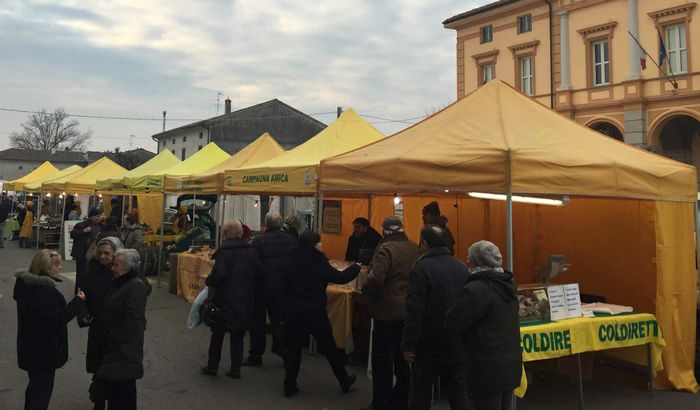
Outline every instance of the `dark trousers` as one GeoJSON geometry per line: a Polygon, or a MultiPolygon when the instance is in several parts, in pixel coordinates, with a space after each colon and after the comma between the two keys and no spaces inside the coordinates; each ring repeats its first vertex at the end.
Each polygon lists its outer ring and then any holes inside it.
{"type": "Polygon", "coordinates": [[[513,391],[488,391],[473,389],[469,389],[469,394],[474,410],[510,410],[513,402],[513,391]]]}
{"type": "Polygon", "coordinates": [[[407,406],[410,383],[410,373],[409,366],[403,357],[401,350],[402,333],[404,326],[404,321],[383,321],[375,319],[372,337],[372,387],[373,391],[372,409],[377,410],[405,410],[407,406]],[[397,380],[394,385],[394,375],[397,380]]]}
{"type": "MultiPolygon", "coordinates": [[[[216,372],[219,366],[224,338],[227,332],[225,328],[216,326],[212,328],[212,334],[209,349],[207,368],[216,372]]],[[[243,346],[244,332],[230,332],[231,363],[230,370],[233,374],[240,373],[243,351],[243,346]]]]}
{"type": "Polygon", "coordinates": [[[285,347],[285,387],[296,387],[302,356],[302,348],[308,341],[309,334],[317,341],[319,351],[325,355],[339,384],[345,382],[349,377],[344,364],[344,359],[334,340],[330,323],[325,309],[296,313],[286,317],[283,331],[285,347]]]}
{"type": "Polygon", "coordinates": [[[129,381],[115,382],[107,382],[106,388],[107,402],[108,410],[137,410],[137,403],[136,380],[127,380],[129,381]]]}
{"type": "Polygon", "coordinates": [[[282,317],[282,312],[280,302],[277,298],[266,298],[262,296],[256,296],[253,317],[252,327],[250,331],[250,355],[260,357],[265,353],[266,347],[266,332],[267,316],[269,316],[273,342],[272,350],[279,352],[280,346],[279,340],[282,317]]]}
{"type": "Polygon", "coordinates": [[[466,410],[470,408],[466,388],[466,369],[464,363],[444,363],[435,358],[428,355],[417,354],[412,364],[411,370],[413,383],[409,397],[409,402],[408,409],[413,410],[426,410],[431,408],[432,393],[435,380],[438,373],[447,388],[447,395],[451,410],[466,410]]]}
{"type": "Polygon", "coordinates": [[[38,371],[28,371],[29,382],[25,392],[25,410],[47,410],[54,386],[55,370],[38,371]]]}
{"type": "Polygon", "coordinates": [[[75,287],[74,291],[77,293],[78,288],[84,289],[84,283],[86,279],[87,273],[87,262],[85,257],[75,257],[76,269],[76,276],[75,287]]]}

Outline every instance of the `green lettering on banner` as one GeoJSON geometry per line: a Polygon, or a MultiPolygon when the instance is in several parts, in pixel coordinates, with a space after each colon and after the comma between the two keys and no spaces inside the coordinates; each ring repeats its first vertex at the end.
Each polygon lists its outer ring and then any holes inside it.
{"type": "Polygon", "coordinates": [[[633,322],[630,326],[630,339],[635,339],[639,338],[638,335],[638,324],[637,322],[633,322]]]}
{"type": "Polygon", "coordinates": [[[620,334],[620,340],[623,341],[627,340],[629,335],[629,331],[628,324],[623,324],[621,325],[620,334]]]}
{"type": "Polygon", "coordinates": [[[533,338],[533,351],[536,352],[541,352],[541,351],[540,347],[538,343],[538,338],[536,334],[533,338]]]}
{"type": "Polygon", "coordinates": [[[570,332],[569,330],[565,330],[564,333],[564,348],[566,349],[570,349],[571,347],[570,332]]]}
{"type": "Polygon", "coordinates": [[[530,334],[525,334],[523,337],[523,347],[526,353],[531,353],[532,351],[532,338],[530,334]]]}
{"type": "Polygon", "coordinates": [[[555,332],[554,335],[554,340],[555,350],[563,350],[563,336],[561,332],[555,332]]]}
{"type": "Polygon", "coordinates": [[[541,349],[544,353],[545,352],[550,350],[550,339],[549,334],[545,333],[541,333],[543,334],[540,334],[540,339],[541,349]]]}
{"type": "Polygon", "coordinates": [[[646,336],[646,323],[642,322],[640,322],[639,325],[639,334],[640,334],[639,338],[645,338],[646,336]]]}
{"type": "Polygon", "coordinates": [[[606,342],[605,325],[603,324],[599,326],[598,333],[599,340],[602,342],[606,342]]]}
{"type": "Polygon", "coordinates": [[[612,324],[608,324],[606,327],[606,336],[608,341],[614,341],[615,339],[615,329],[613,325],[612,324]]]}
{"type": "Polygon", "coordinates": [[[658,337],[658,322],[655,320],[651,320],[648,322],[651,322],[653,329],[653,335],[654,337],[658,337]]]}

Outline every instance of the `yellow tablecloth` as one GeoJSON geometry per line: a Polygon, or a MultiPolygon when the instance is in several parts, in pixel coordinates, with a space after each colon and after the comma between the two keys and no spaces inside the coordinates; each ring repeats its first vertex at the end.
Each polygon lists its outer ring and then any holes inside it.
{"type": "MultiPolygon", "coordinates": [[[[662,352],[665,346],[658,323],[654,315],[641,313],[591,318],[577,318],[537,325],[525,326],[520,327],[523,362],[550,359],[586,352],[637,346],[651,344],[652,348],[652,368],[655,373],[663,368],[661,357],[662,352]]],[[[527,388],[527,379],[524,371],[520,386],[514,393],[519,397],[523,397],[527,388]]]]}
{"type": "MultiPolygon", "coordinates": [[[[344,350],[352,331],[352,311],[353,307],[352,300],[353,289],[334,285],[329,285],[327,289],[328,300],[327,307],[328,314],[337,346],[344,350]]],[[[197,296],[205,286],[205,281],[213,266],[214,262],[206,258],[201,257],[195,254],[182,253],[178,255],[177,286],[177,293],[192,304],[197,296]]]]}
{"type": "MultiPolygon", "coordinates": [[[[144,239],[144,242],[148,245],[156,245],[160,243],[160,235],[158,234],[145,234],[143,235],[144,239]]],[[[177,240],[178,235],[163,235],[163,241],[164,243],[173,242],[177,240]]]]}

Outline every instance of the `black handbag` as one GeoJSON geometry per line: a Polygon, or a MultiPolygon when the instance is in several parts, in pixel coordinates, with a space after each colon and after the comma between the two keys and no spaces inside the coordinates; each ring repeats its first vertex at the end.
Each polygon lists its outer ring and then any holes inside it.
{"type": "Polygon", "coordinates": [[[200,312],[200,316],[203,322],[206,326],[211,327],[219,321],[221,317],[221,310],[219,306],[214,302],[214,288],[210,286],[208,296],[205,300],[201,308],[200,312]]]}

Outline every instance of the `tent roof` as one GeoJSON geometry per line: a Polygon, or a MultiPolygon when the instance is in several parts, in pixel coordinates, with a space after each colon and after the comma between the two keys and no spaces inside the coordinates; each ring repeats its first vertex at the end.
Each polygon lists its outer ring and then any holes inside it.
{"type": "Polygon", "coordinates": [[[53,174],[24,185],[24,189],[30,192],[36,192],[41,191],[42,183],[54,180],[76,172],[82,169],[82,167],[78,165],[72,165],[59,171],[55,174],[53,174]]]}
{"type": "Polygon", "coordinates": [[[96,188],[99,191],[126,191],[126,185],[133,182],[138,178],[156,173],[162,170],[173,166],[181,162],[170,150],[164,148],[160,153],[141,165],[115,178],[97,181],[96,188]]]}
{"type": "Polygon", "coordinates": [[[152,190],[162,191],[164,175],[179,176],[196,174],[207,170],[219,164],[229,158],[229,154],[222,150],[215,142],[211,142],[188,158],[172,166],[144,176],[135,179],[133,183],[129,184],[129,188],[136,190],[152,190]]]}
{"type": "Polygon", "coordinates": [[[382,139],[384,135],[365,121],[352,109],[348,109],[325,129],[304,143],[279,156],[261,163],[226,171],[226,191],[233,192],[315,193],[316,187],[315,181],[320,161],[326,158],[343,153],[382,139]]]}
{"type": "Polygon", "coordinates": [[[563,117],[515,90],[501,80],[494,80],[421,122],[388,138],[363,148],[323,161],[320,168],[320,190],[330,192],[414,192],[475,191],[505,193],[509,174],[513,193],[527,194],[581,195],[693,202],[697,200],[697,180],[695,168],[617,141],[563,117]]]}
{"type": "Polygon", "coordinates": [[[48,161],[46,161],[38,167],[27,174],[15,180],[7,182],[3,185],[3,189],[8,190],[20,191],[24,189],[25,184],[37,181],[37,180],[57,174],[60,171],[48,161]]]}
{"type": "Polygon", "coordinates": [[[124,173],[127,170],[106,157],[103,157],[95,162],[76,172],[42,183],[41,190],[45,191],[75,193],[94,193],[96,181],[115,177],[124,173]]]}
{"type": "Polygon", "coordinates": [[[164,187],[166,192],[200,192],[215,193],[223,191],[224,172],[228,170],[232,170],[240,167],[253,165],[279,156],[285,152],[284,148],[271,136],[266,132],[223,162],[201,173],[192,175],[178,176],[165,175],[164,187]]]}

